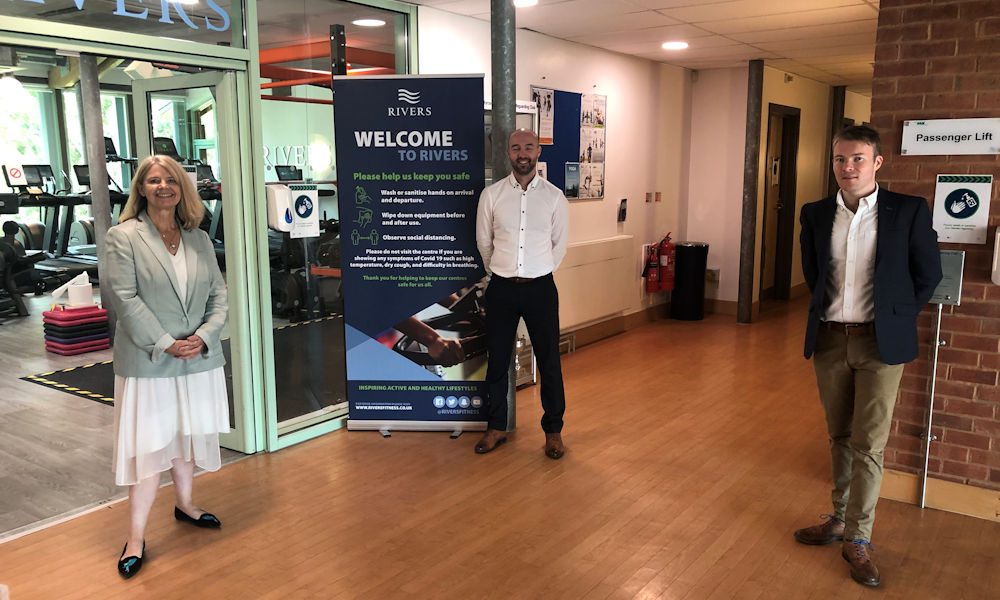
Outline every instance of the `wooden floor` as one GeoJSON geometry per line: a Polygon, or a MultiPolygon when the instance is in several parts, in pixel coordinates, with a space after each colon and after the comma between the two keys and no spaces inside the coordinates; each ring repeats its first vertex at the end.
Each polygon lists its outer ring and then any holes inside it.
{"type": "Polygon", "coordinates": [[[173,521],[171,489],[161,490],[149,526],[145,566],[136,578],[123,582],[114,567],[124,540],[126,505],[117,504],[0,545],[0,584],[9,585],[12,600],[58,598],[297,599],[301,598],[638,599],[816,598],[995,599],[1000,597],[1000,524],[884,500],[880,502],[873,540],[884,583],[875,591],[851,582],[837,546],[809,547],[794,543],[791,533],[829,511],[827,444],[810,365],[800,355],[804,307],[793,310],[765,315],[753,326],[735,324],[732,317],[712,316],[701,322],[661,321],[585,347],[563,358],[569,404],[564,435],[569,451],[560,462],[543,457],[536,387],[519,391],[518,429],[509,443],[487,456],[474,455],[475,433],[452,440],[443,433],[397,433],[387,440],[374,432],[339,431],[274,454],[253,456],[196,479],[196,499],[225,522],[221,531],[200,530],[173,521]]]}
{"type": "Polygon", "coordinates": [[[122,493],[116,488],[110,467],[113,408],[99,403],[20,379],[25,376],[109,360],[112,350],[102,350],[75,356],[62,356],[46,352],[43,341],[42,312],[50,308],[51,296],[25,296],[31,315],[9,318],[0,325],[0,535],[73,511],[83,506],[118,496],[122,493]]]}
{"type": "MultiPolygon", "coordinates": [[[[51,295],[25,297],[30,313],[27,317],[15,317],[0,321],[0,540],[79,512],[81,508],[103,504],[124,497],[126,489],[115,486],[111,468],[113,407],[20,379],[21,377],[110,360],[113,354],[110,349],[63,357],[44,349],[42,313],[51,307],[51,295]]],[[[239,453],[223,449],[223,462],[231,462],[244,456],[239,453]]]]}

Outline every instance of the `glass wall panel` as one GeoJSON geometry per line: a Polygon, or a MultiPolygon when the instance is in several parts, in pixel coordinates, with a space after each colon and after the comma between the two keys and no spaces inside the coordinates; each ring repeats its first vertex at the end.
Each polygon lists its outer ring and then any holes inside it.
{"type": "MultiPolygon", "coordinates": [[[[243,9],[243,2],[239,0],[168,1],[156,2],[137,0],[109,0],[71,1],[8,0],[0,8],[0,14],[16,17],[40,19],[48,22],[74,25],[197,42],[207,44],[245,48],[243,9]]],[[[285,4],[272,1],[271,4],[285,4]]]]}
{"type": "Polygon", "coordinates": [[[317,185],[321,234],[315,238],[292,239],[288,233],[269,229],[270,280],[277,432],[281,436],[321,422],[346,416],[346,383],[340,266],[340,228],[337,199],[333,96],[331,90],[330,26],[344,26],[348,75],[407,73],[409,28],[408,14],[356,3],[326,0],[296,0],[291,2],[258,4],[264,166],[269,198],[289,194],[297,183],[317,185]]]}

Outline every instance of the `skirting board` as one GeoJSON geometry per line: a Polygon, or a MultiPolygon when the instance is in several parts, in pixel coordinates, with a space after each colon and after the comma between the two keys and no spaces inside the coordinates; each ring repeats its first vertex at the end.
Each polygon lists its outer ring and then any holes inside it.
{"type": "MultiPolygon", "coordinates": [[[[567,334],[572,333],[575,337],[575,343],[577,348],[618,334],[655,321],[669,318],[669,302],[647,307],[636,312],[607,318],[573,330],[562,332],[567,334]]],[[[705,299],[705,313],[735,316],[737,303],[733,301],[725,301],[713,299],[705,299]]]]}
{"type": "Polygon", "coordinates": [[[347,419],[347,429],[353,431],[357,430],[376,431],[386,430],[390,431],[448,431],[453,432],[476,431],[485,431],[487,427],[486,421],[414,421],[392,420],[367,420],[347,419]]]}
{"type": "Polygon", "coordinates": [[[718,314],[733,316],[737,315],[738,302],[734,301],[730,301],[707,298],[705,301],[705,313],[718,314]]]}
{"type": "MultiPolygon", "coordinates": [[[[1000,522],[1000,491],[976,487],[928,477],[925,506],[954,513],[1000,522]]],[[[921,480],[919,475],[886,469],[883,478],[880,497],[918,505],[921,480]]]]}

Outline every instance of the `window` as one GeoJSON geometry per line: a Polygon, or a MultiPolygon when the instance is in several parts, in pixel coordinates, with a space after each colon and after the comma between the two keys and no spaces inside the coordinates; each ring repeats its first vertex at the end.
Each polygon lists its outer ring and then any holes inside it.
{"type": "MultiPolygon", "coordinates": [[[[13,77],[6,76],[0,79],[0,163],[5,165],[20,164],[58,164],[50,154],[49,141],[44,105],[52,102],[52,93],[44,88],[31,85],[24,85],[13,77]]],[[[21,208],[20,220],[42,221],[41,208],[21,208]]],[[[0,176],[0,191],[7,192],[12,191],[0,176]]]]}
{"type": "MultiPolygon", "coordinates": [[[[104,136],[111,138],[120,156],[128,156],[130,152],[126,122],[126,96],[122,94],[101,93],[102,117],[104,136]]],[[[83,140],[83,127],[79,112],[79,102],[76,91],[69,90],[63,92],[63,99],[66,128],[67,159],[70,165],[87,164],[86,149],[83,140]]],[[[112,180],[112,187],[116,186],[127,192],[130,181],[130,169],[126,168],[122,162],[108,162],[107,167],[108,173],[112,180]]],[[[73,191],[84,191],[78,182],[74,182],[73,191]]],[[[88,209],[81,207],[83,213],[88,209]]]]}

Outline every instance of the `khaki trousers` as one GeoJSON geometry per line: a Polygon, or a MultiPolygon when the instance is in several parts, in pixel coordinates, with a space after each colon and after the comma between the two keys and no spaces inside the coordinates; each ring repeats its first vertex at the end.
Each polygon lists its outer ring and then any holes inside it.
{"type": "Polygon", "coordinates": [[[834,515],[846,522],[845,539],[870,540],[883,472],[883,453],[889,436],[892,413],[904,365],[889,365],[882,362],[873,333],[848,335],[820,326],[813,360],[821,402],[825,411],[830,442],[833,482],[832,499],[834,515]]]}

